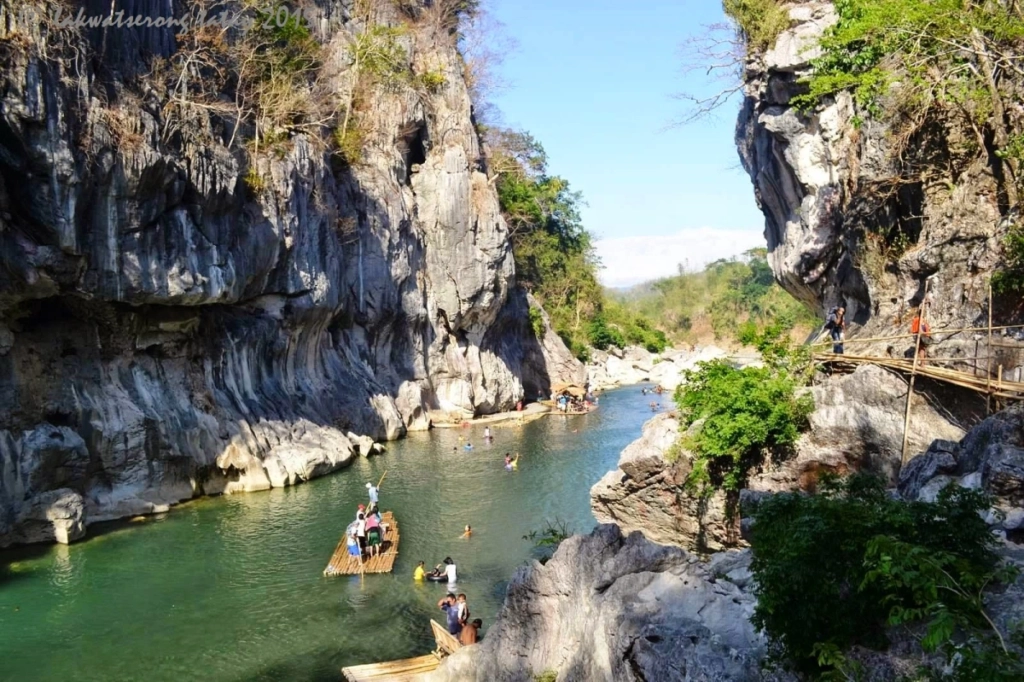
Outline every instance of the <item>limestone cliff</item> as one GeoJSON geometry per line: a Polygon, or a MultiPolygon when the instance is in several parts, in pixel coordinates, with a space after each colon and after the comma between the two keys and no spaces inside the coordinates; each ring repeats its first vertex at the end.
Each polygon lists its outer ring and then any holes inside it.
{"type": "MultiPolygon", "coordinates": [[[[538,390],[572,362],[547,369],[546,354],[529,327],[507,322],[525,310],[495,192],[489,183],[453,32],[430,15],[431,2],[370,2],[373,26],[394,27],[409,73],[433,73],[430,88],[406,84],[368,89],[359,102],[363,136],[360,162],[342,162],[313,135],[292,131],[285,142],[263,151],[237,144],[248,123],[229,119],[219,102],[191,109],[188,126],[167,126],[171,95],[154,86],[153,75],[176,52],[176,34],[165,28],[66,29],[48,20],[62,0],[0,0],[0,547],[13,542],[76,538],[86,522],[163,509],[170,503],[205,493],[258,490],[300,482],[344,466],[355,453],[349,431],[387,440],[428,426],[431,412],[481,413],[510,408],[524,395],[524,384],[538,390]],[[194,144],[193,131],[203,132],[207,143],[194,144]]],[[[332,92],[351,90],[350,46],[356,35],[371,28],[348,0],[304,2],[304,16],[335,68],[325,85],[332,92]]],[[[115,0],[114,9],[149,17],[182,16],[192,1],[115,0]]],[[[78,2],[87,15],[107,15],[111,1],[78,2]]]]}
{"type": "MultiPolygon", "coordinates": [[[[807,90],[801,79],[809,73],[810,61],[821,53],[817,43],[823,31],[837,20],[833,3],[814,0],[787,2],[791,23],[768,52],[749,55],[745,71],[745,98],[736,131],[741,161],[752,179],[758,203],[764,213],[770,265],[782,286],[820,312],[845,303],[852,332],[866,336],[894,330],[907,331],[910,311],[922,302],[929,277],[930,318],[934,329],[984,326],[988,316],[988,281],[1002,259],[1000,244],[1013,218],[1001,202],[996,179],[983,154],[972,162],[957,151],[972,132],[955,129],[921,132],[908,142],[895,140],[892,130],[858,106],[845,91],[806,112],[793,107],[791,99],[807,90]],[[916,147],[916,157],[929,160],[931,170],[922,167],[916,175],[897,168],[893,148],[897,143],[916,147]]],[[[996,319],[1007,325],[1019,322],[1011,313],[997,301],[996,319]]],[[[975,343],[968,339],[972,356],[975,343]]]]}

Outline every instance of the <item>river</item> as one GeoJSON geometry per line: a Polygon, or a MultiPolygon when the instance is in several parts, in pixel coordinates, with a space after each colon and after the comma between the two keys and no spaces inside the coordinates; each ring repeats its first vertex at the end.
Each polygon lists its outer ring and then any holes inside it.
{"type": "Polygon", "coordinates": [[[419,559],[431,566],[450,554],[458,563],[459,591],[466,592],[473,616],[484,619],[484,632],[493,623],[511,575],[537,550],[522,536],[558,518],[577,532],[587,532],[596,524],[589,510],[589,488],[615,465],[622,449],[639,435],[651,401],[636,386],[603,394],[599,411],[587,416],[547,417],[520,427],[492,427],[494,443],[482,443],[482,426],[468,432],[475,449],[467,452],[458,441],[464,430],[436,430],[390,444],[387,453],[308,484],[262,493],[201,499],[144,521],[90,527],[90,538],[71,546],[29,547],[0,552],[0,680],[71,682],[179,682],[192,679],[220,682],[339,680],[341,666],[426,654],[434,647],[427,618],[441,618],[435,604],[447,589],[438,583],[415,584],[410,577],[419,559]],[[365,482],[377,480],[387,470],[380,506],[394,510],[402,535],[393,575],[322,577],[323,569],[357,503],[365,501],[365,482]],[[522,452],[519,470],[508,474],[501,464],[505,451],[522,452]],[[459,539],[466,523],[475,529],[471,539],[459,539]]]}

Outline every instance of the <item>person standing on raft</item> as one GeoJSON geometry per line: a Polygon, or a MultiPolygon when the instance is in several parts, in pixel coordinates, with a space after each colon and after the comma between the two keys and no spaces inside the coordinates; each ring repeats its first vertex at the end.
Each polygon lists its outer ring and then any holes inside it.
{"type": "Polygon", "coordinates": [[[371,482],[367,482],[366,487],[368,492],[369,502],[369,513],[373,513],[377,510],[379,501],[379,488],[375,487],[371,482]]]}

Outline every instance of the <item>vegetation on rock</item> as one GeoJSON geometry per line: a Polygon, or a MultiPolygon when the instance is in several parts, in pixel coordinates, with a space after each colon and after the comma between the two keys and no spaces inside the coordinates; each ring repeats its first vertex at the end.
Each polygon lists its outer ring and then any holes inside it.
{"type": "Polygon", "coordinates": [[[783,31],[790,26],[790,21],[788,13],[777,0],[723,0],[723,8],[727,16],[733,19],[742,32],[747,43],[753,48],[759,51],[768,50],[783,31]]]}
{"type": "Polygon", "coordinates": [[[805,353],[790,350],[782,339],[782,327],[776,326],[758,334],[750,330],[748,340],[758,346],[764,356],[765,366],[738,369],[725,359],[706,362],[685,374],[685,383],[678,388],[675,397],[682,424],[691,431],[681,442],[694,456],[687,484],[692,490],[705,494],[716,488],[735,494],[745,485],[749,472],[770,457],[784,457],[796,441],[814,407],[812,396],[797,392],[810,365],[805,353]]]}
{"type": "Polygon", "coordinates": [[[751,542],[755,554],[752,565],[758,599],[753,622],[770,636],[776,657],[803,673],[834,679],[858,679],[858,665],[844,654],[854,644],[879,650],[888,646],[888,626],[912,626],[924,650],[944,653],[951,667],[946,671],[922,669],[920,679],[1021,680],[1024,662],[985,612],[985,589],[1015,577],[1000,563],[994,549],[996,543],[981,515],[990,505],[983,492],[948,486],[934,502],[907,502],[889,496],[881,479],[860,473],[842,481],[826,476],[817,495],[781,494],[761,502],[756,512],[751,542]]]}

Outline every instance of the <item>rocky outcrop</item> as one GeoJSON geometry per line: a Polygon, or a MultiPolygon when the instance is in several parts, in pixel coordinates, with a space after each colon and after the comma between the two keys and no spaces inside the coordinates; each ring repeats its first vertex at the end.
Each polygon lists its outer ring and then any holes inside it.
{"type": "MultiPolygon", "coordinates": [[[[819,0],[795,0],[786,4],[793,22],[767,53],[750,56],[745,71],[745,99],[736,132],[741,161],[751,177],[759,206],[764,213],[770,265],[783,287],[821,313],[840,303],[847,305],[850,335],[883,336],[894,328],[906,333],[910,310],[921,303],[928,277],[931,305],[928,314],[934,329],[982,326],[988,315],[987,293],[990,276],[1002,257],[1000,244],[1010,222],[1000,212],[997,183],[983,158],[944,181],[925,180],[919,168],[911,177],[900,177],[891,155],[893,139],[886,127],[858,106],[845,91],[807,112],[796,109],[791,98],[806,91],[800,79],[808,74],[811,60],[820,54],[818,41],[823,31],[837,19],[833,3],[819,0]]],[[[957,146],[973,143],[973,132],[951,129],[922,134],[909,142],[910,146],[931,146],[920,154],[945,168],[947,159],[957,158],[957,146]]]]}
{"type": "MultiPolygon", "coordinates": [[[[670,393],[683,382],[686,371],[693,369],[700,363],[728,357],[726,352],[714,346],[686,349],[669,349],[659,354],[652,353],[641,347],[631,346],[621,350],[613,347],[607,351],[593,350],[591,359],[586,368],[587,378],[593,390],[604,390],[615,387],[650,382],[662,387],[670,393]]],[[[743,364],[750,361],[737,361],[743,364]]]]}
{"type": "Polygon", "coordinates": [[[934,501],[942,489],[951,484],[973,489],[983,489],[993,497],[994,507],[989,519],[991,524],[1013,534],[1024,530],[1024,405],[1018,404],[994,415],[977,425],[958,442],[947,440],[935,440],[924,454],[914,459],[899,474],[898,491],[905,499],[934,501]]]}
{"type": "MultiPolygon", "coordinates": [[[[766,461],[760,470],[749,472],[748,492],[755,494],[795,490],[814,491],[822,474],[829,473],[841,475],[864,470],[879,473],[895,485],[900,474],[907,384],[901,378],[874,366],[862,366],[850,375],[830,377],[810,389],[817,407],[810,417],[809,429],[798,441],[791,456],[774,461],[766,461]]],[[[610,472],[591,488],[591,507],[598,521],[619,523],[627,531],[641,530],[650,540],[706,551],[714,551],[743,544],[739,515],[730,514],[730,505],[740,504],[740,496],[730,499],[720,490],[702,500],[684,487],[692,468],[693,454],[680,445],[680,424],[674,413],[656,416],[645,425],[642,437],[623,450],[617,470],[610,472]]],[[[963,437],[963,432],[921,396],[914,395],[909,446],[911,454],[925,451],[936,437],[942,443],[963,437]]],[[[992,458],[1001,475],[1009,475],[1014,466],[1013,451],[999,450],[1010,454],[992,458]]]]}
{"type": "Polygon", "coordinates": [[[560,682],[637,682],[659,680],[686,682],[785,680],[789,677],[772,676],[760,670],[765,644],[749,621],[755,603],[750,591],[749,554],[744,552],[722,555],[709,565],[680,549],[655,545],[636,532],[625,538],[616,526],[603,525],[588,536],[576,536],[564,541],[546,565],[537,563],[521,568],[512,579],[502,609],[480,645],[465,647],[446,659],[430,677],[433,682],[530,682],[543,673],[556,673],[560,682]]]}
{"type": "MultiPolygon", "coordinates": [[[[907,383],[897,375],[872,365],[865,365],[848,375],[838,375],[822,380],[810,389],[815,404],[808,430],[797,442],[794,455],[752,477],[749,488],[764,491],[776,491],[796,488],[813,490],[821,473],[847,474],[853,471],[868,470],[884,476],[892,485],[896,482],[902,459],[907,383]]],[[[925,451],[934,439],[956,440],[965,432],[923,395],[915,393],[912,403],[908,452],[912,455],[925,451]]]]}
{"type": "Polygon", "coordinates": [[[726,495],[720,491],[703,500],[685,487],[687,478],[692,470],[692,454],[680,446],[680,424],[675,414],[667,413],[655,417],[644,425],[642,436],[623,450],[617,469],[608,473],[590,489],[591,507],[596,519],[603,523],[616,523],[626,532],[640,531],[652,541],[707,551],[717,551],[739,543],[738,525],[728,520],[726,495]]]}
{"type": "MultiPolygon", "coordinates": [[[[315,137],[301,132],[254,155],[235,139],[253,132],[216,108],[192,108],[188,127],[169,126],[166,96],[151,78],[155,58],[167,58],[176,50],[173,30],[143,27],[75,32],[41,20],[56,2],[0,0],[0,368],[0,546],[29,539],[74,538],[83,522],[157,510],[195,495],[286,486],[339,469],[354,457],[349,431],[381,441],[429,426],[430,411],[468,415],[511,409],[524,394],[524,379],[542,391],[554,342],[504,322],[522,313],[505,226],[484,166],[461,65],[451,33],[425,14],[430,3],[374,4],[374,23],[406,26],[399,36],[411,72],[443,75],[443,86],[429,89],[410,83],[370,89],[360,97],[364,151],[358,164],[341,162],[315,137]],[[208,141],[196,145],[186,133],[196,131],[208,141]],[[69,504],[68,490],[84,504],[69,504]]],[[[351,17],[352,2],[319,0],[303,4],[310,26],[325,42],[333,92],[349,91],[348,42],[369,26],[351,17]]],[[[160,17],[191,4],[117,0],[126,13],[160,17]]],[[[111,3],[88,2],[85,14],[107,14],[111,3]]]]}

